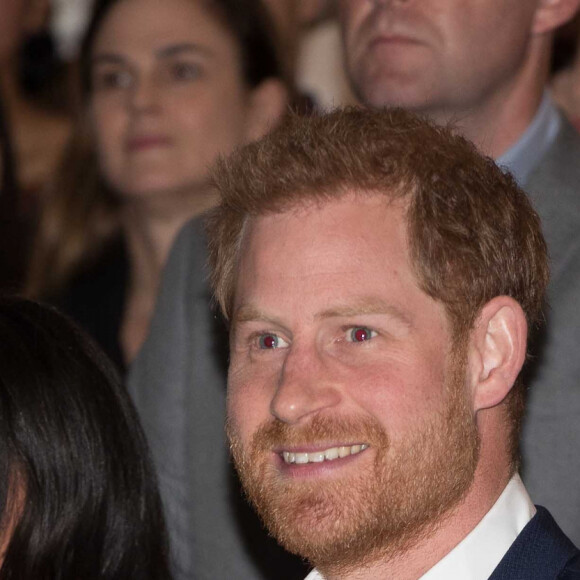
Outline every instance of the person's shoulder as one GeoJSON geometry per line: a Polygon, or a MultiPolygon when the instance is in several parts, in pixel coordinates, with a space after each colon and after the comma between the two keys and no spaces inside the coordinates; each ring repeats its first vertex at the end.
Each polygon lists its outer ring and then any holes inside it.
{"type": "Polygon", "coordinates": [[[562,576],[562,574],[575,574],[574,570],[577,568],[579,551],[559,527],[549,511],[539,505],[535,515],[518,536],[496,569],[490,577],[490,580],[512,580],[516,578],[524,578],[528,580],[550,580],[555,579],[580,580],[580,576],[572,575],[562,576]]]}
{"type": "Polygon", "coordinates": [[[178,233],[172,245],[168,259],[164,269],[162,287],[170,286],[166,291],[170,294],[180,293],[184,291],[183,285],[197,287],[205,287],[207,275],[206,269],[207,255],[207,242],[204,216],[200,215],[189,220],[178,233]]]}
{"type": "Polygon", "coordinates": [[[576,555],[571,558],[567,563],[563,571],[558,575],[557,580],[580,580],[580,551],[577,551],[576,555]]]}
{"type": "Polygon", "coordinates": [[[205,252],[206,244],[205,221],[205,214],[204,214],[191,218],[180,230],[175,240],[172,251],[185,252],[190,254],[203,249],[205,252]]]}
{"type": "Polygon", "coordinates": [[[558,187],[558,196],[568,195],[578,203],[580,186],[578,179],[580,175],[580,133],[561,113],[560,128],[553,142],[531,173],[526,183],[526,190],[535,191],[549,187],[558,187]]]}

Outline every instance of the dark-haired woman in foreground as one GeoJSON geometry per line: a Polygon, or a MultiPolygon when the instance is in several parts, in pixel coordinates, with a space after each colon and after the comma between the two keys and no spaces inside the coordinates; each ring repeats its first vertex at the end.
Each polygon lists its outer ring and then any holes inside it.
{"type": "Polygon", "coordinates": [[[160,501],[145,439],[132,404],[107,361],[68,320],[53,310],[21,299],[0,299],[0,460],[1,556],[0,579],[60,580],[123,579],[169,579],[167,542],[160,501]]]}

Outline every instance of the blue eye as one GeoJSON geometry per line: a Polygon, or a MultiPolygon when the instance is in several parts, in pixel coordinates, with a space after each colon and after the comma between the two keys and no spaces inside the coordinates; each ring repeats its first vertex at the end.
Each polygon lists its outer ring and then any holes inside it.
{"type": "Polygon", "coordinates": [[[348,330],[347,335],[347,341],[352,342],[364,342],[369,340],[377,336],[377,332],[365,327],[353,327],[348,330]]]}
{"type": "Polygon", "coordinates": [[[275,334],[267,333],[259,336],[258,341],[259,348],[264,350],[268,350],[287,347],[288,343],[283,339],[275,334]]]}

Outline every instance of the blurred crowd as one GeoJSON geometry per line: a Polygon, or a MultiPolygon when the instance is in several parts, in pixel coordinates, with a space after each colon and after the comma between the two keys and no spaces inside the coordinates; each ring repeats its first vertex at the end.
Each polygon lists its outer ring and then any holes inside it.
{"type": "MultiPolygon", "coordinates": [[[[57,304],[85,327],[123,370],[138,350],[146,333],[162,269],[175,234],[186,221],[214,204],[204,176],[215,157],[259,134],[279,118],[289,104],[303,111],[354,102],[344,75],[333,2],[272,0],[262,9],[243,5],[216,24],[199,9],[184,37],[217,53],[211,60],[191,50],[178,51],[154,63],[155,33],[143,40],[140,25],[123,14],[101,28],[101,20],[108,20],[108,2],[35,0],[31,2],[13,0],[3,5],[0,53],[3,163],[3,247],[2,286],[57,304]],[[151,168],[147,153],[174,139],[180,142],[163,168],[151,168]],[[140,152],[149,173],[132,166],[125,147],[140,152]],[[212,77],[207,87],[198,88],[195,82],[201,74],[212,77]],[[166,108],[158,118],[148,108],[166,108]],[[269,81],[258,91],[252,91],[265,79],[269,81]]],[[[180,6],[158,10],[177,42],[181,33],[173,24],[181,19],[180,6]]]]}
{"type": "MultiPolygon", "coordinates": [[[[226,121],[224,112],[236,110],[239,116],[233,123],[246,123],[242,92],[228,94],[233,103],[225,102],[222,82],[233,82],[236,64],[229,70],[222,69],[223,79],[215,78],[214,96],[206,95],[213,107],[204,110],[195,91],[181,94],[179,103],[167,102],[168,122],[181,131],[188,152],[171,160],[189,175],[177,176],[171,167],[173,183],[152,183],[141,168],[123,166],[123,139],[134,139],[133,149],[156,149],[155,140],[170,139],[166,129],[147,120],[128,138],[123,132],[141,104],[125,102],[130,83],[155,84],[160,74],[178,76],[172,81],[184,84],[200,65],[178,62],[185,52],[163,66],[176,68],[163,74],[152,70],[144,55],[130,52],[154,47],[130,45],[130,33],[139,34],[139,25],[121,16],[101,33],[99,12],[107,2],[98,3],[95,15],[92,0],[12,0],[4,3],[0,34],[1,118],[3,165],[3,264],[0,279],[3,287],[53,302],[76,318],[95,338],[121,369],[126,369],[144,340],[158,289],[160,274],[176,234],[186,221],[213,205],[211,189],[183,192],[179,179],[196,179],[192,172],[210,170],[212,159],[244,141],[242,134],[218,135],[226,121]],[[126,59],[124,66],[98,56],[99,44],[126,59]],[[142,184],[130,182],[137,175],[142,184]]],[[[336,3],[328,0],[265,0],[265,21],[252,32],[263,36],[260,56],[255,55],[241,23],[229,23],[228,34],[238,42],[236,58],[248,59],[271,68],[260,74],[279,80],[276,105],[271,103],[272,86],[259,106],[264,127],[280,118],[287,106],[305,112],[356,103],[344,70],[336,3]]],[[[553,97],[575,124],[580,117],[580,58],[576,57],[577,18],[560,30],[553,58],[553,97]]],[[[188,33],[194,42],[212,35],[211,24],[202,17],[188,33]]],[[[160,16],[173,13],[173,9],[159,8],[160,16]]],[[[241,78],[242,84],[257,83],[255,79],[241,78]]]]}
{"type": "MultiPolygon", "coordinates": [[[[69,315],[98,343],[125,377],[153,327],[155,331],[131,378],[131,389],[150,438],[158,469],[169,447],[177,457],[180,443],[164,436],[158,423],[176,425],[183,419],[158,411],[167,395],[158,384],[191,381],[198,373],[221,385],[226,355],[215,357],[216,336],[225,341],[224,329],[206,312],[194,332],[212,334],[212,348],[194,353],[195,338],[168,337],[191,319],[183,311],[200,301],[205,313],[210,302],[205,281],[194,286],[191,280],[204,280],[205,239],[196,219],[218,202],[210,174],[216,159],[265,134],[292,109],[303,115],[346,105],[375,105],[372,95],[353,90],[345,70],[337,0],[28,0],[4,0],[0,5],[0,145],[1,149],[0,232],[0,284],[3,291],[50,303],[69,315]],[[158,296],[163,285],[176,291],[184,283],[182,303],[158,296]],[[162,277],[169,260],[173,270],[189,277],[187,283],[162,277]],[[153,318],[156,307],[175,310],[171,323],[153,318]],[[172,368],[165,373],[159,370],[161,359],[172,368]],[[209,358],[220,369],[205,371],[209,358]],[[188,379],[172,378],[179,371],[188,379]],[[158,372],[159,381],[147,383],[158,372]],[[197,367],[184,371],[194,361],[197,367]]],[[[535,107],[548,95],[580,131],[580,18],[574,17],[557,30],[545,92],[539,89],[535,107]]],[[[185,501],[167,506],[170,531],[177,550],[187,551],[179,542],[188,542],[185,501]]],[[[193,493],[175,485],[190,477],[168,461],[170,477],[160,473],[162,493],[178,497],[193,493]]],[[[196,435],[212,441],[213,433],[224,449],[221,411],[216,411],[215,424],[196,435]]],[[[198,405],[196,401],[184,403],[181,391],[172,409],[198,405]]],[[[287,577],[296,577],[300,562],[287,563],[287,577]]],[[[474,139],[477,145],[496,159],[500,153],[474,139]]],[[[272,548],[271,562],[277,562],[276,547],[272,548]]],[[[380,6],[381,1],[357,0],[380,6]]]]}

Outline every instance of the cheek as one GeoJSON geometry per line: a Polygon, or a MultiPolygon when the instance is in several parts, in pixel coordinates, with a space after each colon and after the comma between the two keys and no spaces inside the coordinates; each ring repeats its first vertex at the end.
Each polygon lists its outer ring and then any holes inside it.
{"type": "Polygon", "coordinates": [[[360,23],[361,20],[365,18],[369,11],[373,8],[372,3],[367,0],[339,0],[339,17],[341,26],[343,30],[349,33],[356,29],[360,23]]]}
{"type": "Polygon", "coordinates": [[[243,442],[247,442],[259,426],[271,419],[270,408],[273,392],[263,377],[256,376],[245,369],[240,369],[233,361],[228,378],[227,405],[227,414],[229,423],[241,438],[243,442]]]}
{"type": "Polygon", "coordinates": [[[225,78],[222,83],[217,86],[213,83],[202,90],[198,88],[189,92],[175,93],[167,104],[166,110],[172,115],[176,125],[189,139],[202,145],[204,151],[209,148],[226,153],[243,142],[244,130],[248,115],[248,95],[236,84],[225,78]]]}
{"type": "Polygon", "coordinates": [[[443,407],[445,386],[444,361],[439,354],[424,352],[398,356],[394,359],[366,370],[362,369],[349,378],[350,399],[355,401],[357,406],[376,418],[390,433],[404,432],[409,429],[409,425],[420,422],[438,412],[443,407]]]}
{"type": "Polygon", "coordinates": [[[232,115],[220,115],[218,111],[210,112],[205,118],[192,120],[188,128],[187,138],[193,147],[196,147],[199,151],[198,155],[205,157],[210,163],[217,154],[227,155],[244,142],[244,136],[243,125],[238,118],[232,115]]]}
{"type": "Polygon", "coordinates": [[[98,100],[93,103],[91,107],[90,118],[97,154],[103,170],[107,174],[112,169],[119,160],[119,152],[122,147],[124,124],[123,116],[118,107],[105,101],[98,100]]]}

